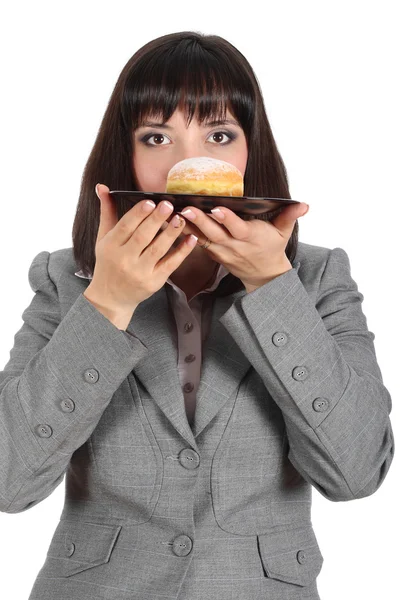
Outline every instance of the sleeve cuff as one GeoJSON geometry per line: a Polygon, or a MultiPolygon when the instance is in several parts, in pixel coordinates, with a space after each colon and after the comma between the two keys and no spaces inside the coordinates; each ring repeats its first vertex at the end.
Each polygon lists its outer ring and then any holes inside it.
{"type": "MultiPolygon", "coordinates": [[[[138,338],[118,329],[87,300],[81,293],[52,335],[51,339],[43,350],[40,358],[43,368],[42,373],[48,373],[50,390],[56,384],[55,396],[60,398],[64,396],[77,401],[82,410],[95,407],[102,411],[123,381],[138,362],[146,356],[148,349],[138,338]],[[94,378],[89,375],[92,369],[94,378]]],[[[20,395],[24,398],[26,385],[32,391],[32,386],[37,387],[37,394],[43,393],[45,382],[41,381],[35,382],[31,379],[22,375],[19,388],[20,395]]]]}
{"type": "Polygon", "coordinates": [[[332,409],[343,395],[350,377],[350,370],[334,340],[326,329],[320,316],[298,275],[296,269],[293,268],[253,291],[239,298],[220,319],[245,355],[251,358],[253,365],[265,381],[268,376],[268,387],[284,413],[293,413],[293,400],[311,427],[316,428],[332,409]],[[329,410],[319,411],[315,403],[323,401],[329,398],[329,410]],[[324,390],[324,397],[320,398],[321,390],[324,390]],[[307,356],[307,366],[304,364],[307,356]]]}

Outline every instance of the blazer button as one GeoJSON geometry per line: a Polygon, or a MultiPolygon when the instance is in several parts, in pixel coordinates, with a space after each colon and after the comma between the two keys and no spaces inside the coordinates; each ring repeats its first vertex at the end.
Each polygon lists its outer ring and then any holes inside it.
{"type": "Polygon", "coordinates": [[[304,551],[302,550],[301,550],[297,552],[297,561],[301,564],[303,564],[306,560],[306,555],[304,551]]]}
{"type": "Polygon", "coordinates": [[[72,556],[75,551],[75,544],[73,543],[69,543],[66,548],[66,552],[67,556],[72,556]]]}
{"type": "Polygon", "coordinates": [[[308,372],[305,366],[298,366],[293,369],[292,373],[292,377],[296,380],[300,381],[305,380],[308,376],[308,372]]]}
{"type": "Polygon", "coordinates": [[[194,388],[194,384],[189,382],[183,386],[184,391],[187,393],[191,392],[194,388]]]}
{"type": "Polygon", "coordinates": [[[95,383],[97,382],[99,378],[99,374],[97,370],[92,368],[93,369],[87,369],[84,373],[84,379],[89,383],[95,383]]]}
{"type": "Polygon", "coordinates": [[[70,412],[74,411],[75,407],[75,404],[71,399],[67,398],[68,399],[63,399],[60,403],[61,410],[64,412],[70,412]]]}
{"type": "Polygon", "coordinates": [[[35,427],[35,431],[38,436],[43,438],[47,438],[51,436],[53,432],[52,428],[49,425],[45,424],[40,424],[35,427]]]}
{"type": "Polygon", "coordinates": [[[175,555],[180,556],[187,556],[191,552],[192,548],[192,542],[191,538],[185,535],[181,535],[174,539],[172,546],[172,549],[175,555]]]}
{"type": "Polygon", "coordinates": [[[288,339],[286,334],[283,332],[277,332],[273,335],[272,339],[273,343],[277,346],[283,346],[287,343],[288,339]]]}
{"type": "Polygon", "coordinates": [[[196,469],[199,465],[200,459],[198,453],[194,450],[190,448],[184,448],[179,454],[178,458],[181,465],[187,469],[191,470],[196,469]]]}
{"type": "Polygon", "coordinates": [[[318,412],[325,412],[329,407],[329,400],[319,397],[314,400],[312,404],[314,410],[318,412]]]}

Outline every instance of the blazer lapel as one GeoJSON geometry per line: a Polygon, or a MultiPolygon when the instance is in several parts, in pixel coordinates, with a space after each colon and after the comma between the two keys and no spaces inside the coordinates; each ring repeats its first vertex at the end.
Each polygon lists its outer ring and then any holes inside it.
{"type": "MultiPolygon", "coordinates": [[[[246,290],[241,290],[228,296],[214,299],[210,332],[203,349],[201,376],[196,398],[196,406],[193,430],[195,438],[199,435],[221,409],[226,402],[236,391],[251,365],[248,359],[241,351],[225,328],[219,321],[221,317],[230,307],[236,301],[246,294],[246,290]]],[[[294,259],[293,266],[297,272],[300,266],[300,261],[294,259]]]]}
{"type": "MultiPolygon", "coordinates": [[[[230,295],[215,299],[212,314],[210,332],[204,346],[200,382],[196,397],[196,408],[193,429],[194,436],[197,437],[221,409],[225,403],[237,390],[243,378],[251,366],[250,362],[242,352],[219,320],[233,304],[246,294],[245,289],[230,295]]],[[[301,261],[293,260],[293,267],[298,271],[301,261]]]]}
{"type": "Polygon", "coordinates": [[[149,351],[145,359],[136,364],[135,369],[128,377],[137,377],[172,425],[189,444],[197,447],[186,415],[183,392],[180,384],[177,366],[177,345],[175,341],[177,334],[173,315],[170,309],[165,286],[138,305],[127,328],[128,332],[137,335],[147,347],[149,351]]]}
{"type": "Polygon", "coordinates": [[[219,321],[220,317],[226,312],[235,301],[246,294],[246,290],[242,290],[224,297],[216,297],[213,306],[211,321],[210,333],[203,346],[201,374],[196,399],[196,407],[193,428],[194,437],[197,437],[217,414],[239,386],[240,382],[250,367],[250,363],[225,328],[219,321]]]}
{"type": "MultiPolygon", "coordinates": [[[[192,447],[198,450],[195,438],[202,432],[236,390],[251,365],[219,320],[235,301],[246,294],[244,288],[226,296],[215,297],[212,312],[210,332],[203,346],[201,375],[196,400],[195,418],[192,429],[187,419],[183,393],[177,367],[178,360],[176,339],[177,335],[174,317],[168,301],[165,286],[137,307],[128,326],[127,331],[138,336],[145,344],[149,351],[145,359],[137,363],[133,372],[127,378],[137,377],[173,426],[192,447]]],[[[293,265],[297,272],[301,262],[295,260],[293,265]]]]}
{"type": "Polygon", "coordinates": [[[235,299],[246,293],[242,290],[225,297],[215,298],[213,307],[210,333],[204,345],[203,352],[200,384],[197,393],[195,419],[192,430],[187,419],[183,393],[177,367],[178,360],[176,339],[177,333],[174,319],[164,286],[144,302],[137,307],[128,326],[127,331],[138,336],[145,344],[149,351],[145,359],[136,364],[134,371],[127,377],[137,377],[172,425],[188,443],[197,448],[195,439],[218,412],[238,386],[250,364],[219,320],[235,299]]]}

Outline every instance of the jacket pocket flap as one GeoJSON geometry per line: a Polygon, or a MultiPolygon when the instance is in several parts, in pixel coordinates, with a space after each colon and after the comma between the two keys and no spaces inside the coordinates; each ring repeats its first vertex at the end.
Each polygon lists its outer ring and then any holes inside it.
{"type": "Polygon", "coordinates": [[[67,577],[109,561],[115,543],[122,527],[117,525],[108,525],[66,520],[61,520],[56,528],[47,553],[47,566],[62,576],[67,577]]]}
{"type": "Polygon", "coordinates": [[[303,528],[289,529],[258,535],[259,552],[267,577],[301,586],[307,586],[315,579],[322,569],[323,559],[312,526],[308,526],[303,528]]]}

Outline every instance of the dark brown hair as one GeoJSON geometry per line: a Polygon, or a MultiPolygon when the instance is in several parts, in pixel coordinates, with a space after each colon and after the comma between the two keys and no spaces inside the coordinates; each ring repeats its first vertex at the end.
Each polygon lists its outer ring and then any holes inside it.
{"type": "MultiPolygon", "coordinates": [[[[178,107],[187,112],[189,125],[195,113],[198,121],[224,119],[227,107],[241,125],[247,141],[248,157],[244,179],[244,196],[290,198],[286,169],[277,148],[266,113],[258,81],[247,59],[231,43],[219,36],[189,31],[165,35],[147,43],[131,57],[121,72],[111,96],[93,147],[83,172],[80,194],[72,232],[74,257],[78,266],[85,273],[93,273],[95,262],[95,247],[100,217],[100,203],[95,192],[95,184],[104,183],[111,189],[138,190],[133,168],[134,132],[148,116],[159,116],[166,123],[178,107]]],[[[229,293],[244,284],[230,273],[221,282],[218,295],[229,293]]],[[[297,220],[285,251],[290,263],[296,257],[298,239],[298,222],[297,220]]],[[[118,202],[117,211],[119,220],[132,206],[131,202],[122,199],[118,202]]],[[[269,221],[279,213],[280,209],[255,217],[269,221]]]]}

